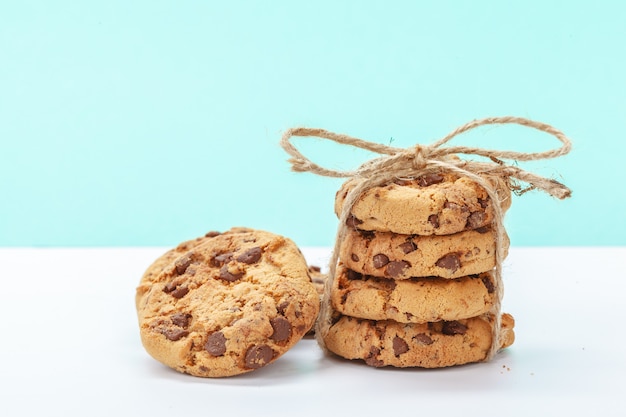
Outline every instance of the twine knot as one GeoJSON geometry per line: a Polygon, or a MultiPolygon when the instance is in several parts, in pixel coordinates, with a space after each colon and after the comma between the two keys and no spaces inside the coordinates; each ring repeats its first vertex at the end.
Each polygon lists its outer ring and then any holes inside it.
{"type": "Polygon", "coordinates": [[[413,148],[413,153],[412,164],[413,168],[417,171],[421,171],[426,167],[427,163],[426,156],[425,157],[424,147],[420,145],[415,145],[413,148]]]}
{"type": "Polygon", "coordinates": [[[345,197],[340,216],[336,239],[329,265],[329,272],[320,314],[317,324],[316,335],[319,344],[325,350],[324,338],[332,324],[332,308],[330,302],[330,294],[339,258],[339,248],[347,232],[347,222],[353,206],[363,192],[402,177],[415,178],[429,171],[436,169],[468,177],[484,188],[493,203],[494,217],[493,227],[496,241],[496,265],[494,274],[496,295],[495,305],[489,313],[492,319],[492,345],[484,361],[490,360],[500,348],[500,310],[503,291],[501,268],[504,257],[504,239],[503,213],[497,192],[486,176],[497,176],[509,180],[516,180],[529,185],[520,192],[521,188],[510,181],[512,191],[521,194],[532,189],[541,190],[556,198],[563,199],[571,196],[571,190],[556,180],[545,178],[521,169],[514,164],[506,164],[504,160],[525,161],[553,158],[567,154],[571,149],[571,142],[562,132],[547,124],[519,117],[506,116],[475,120],[461,126],[442,138],[429,145],[418,144],[406,149],[388,146],[321,129],[305,128],[289,128],[282,136],[280,144],[291,157],[292,170],[299,172],[309,171],[318,175],[340,178],[352,178],[358,181],[345,197]],[[543,152],[529,153],[510,151],[503,151],[461,146],[442,146],[458,135],[480,126],[493,124],[516,124],[548,133],[560,141],[562,145],[558,148],[543,152]],[[328,169],[314,163],[304,156],[290,141],[293,136],[316,137],[367,150],[382,155],[364,163],[354,171],[342,171],[328,169]],[[471,155],[486,158],[489,162],[447,157],[453,155],[471,155]]]}

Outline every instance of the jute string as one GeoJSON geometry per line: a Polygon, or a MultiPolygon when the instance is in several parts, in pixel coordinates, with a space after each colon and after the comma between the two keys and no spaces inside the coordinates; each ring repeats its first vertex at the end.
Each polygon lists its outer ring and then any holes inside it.
{"type": "Polygon", "coordinates": [[[329,272],[319,318],[316,327],[316,338],[321,347],[326,351],[324,339],[330,328],[333,313],[330,298],[339,258],[339,248],[348,230],[347,221],[355,203],[363,193],[372,188],[401,178],[415,178],[433,171],[454,173],[468,177],[484,188],[491,199],[494,212],[493,228],[495,232],[496,262],[494,277],[496,293],[494,306],[490,313],[492,321],[492,343],[485,360],[490,360],[500,348],[501,305],[503,293],[502,272],[502,263],[505,256],[505,234],[501,202],[494,185],[485,178],[492,176],[505,178],[513,191],[521,194],[532,189],[539,189],[558,199],[563,199],[571,196],[571,190],[557,181],[536,175],[508,163],[503,160],[526,161],[554,158],[567,154],[571,149],[571,141],[559,130],[547,124],[519,117],[507,116],[475,120],[461,126],[442,138],[429,145],[417,145],[407,148],[398,148],[371,142],[322,129],[301,127],[288,129],[282,136],[280,144],[291,157],[289,161],[296,172],[309,172],[323,176],[355,179],[356,184],[347,194],[341,210],[336,238],[329,265],[329,272]],[[515,124],[535,129],[550,134],[561,142],[561,146],[547,151],[530,153],[487,149],[463,146],[442,146],[458,135],[481,126],[515,124]],[[316,137],[374,152],[382,155],[364,163],[354,171],[331,170],[316,164],[304,156],[291,142],[292,137],[316,137]],[[450,155],[469,155],[487,158],[490,162],[454,158],[450,155]],[[527,188],[521,188],[516,182],[527,183],[527,188]]]}

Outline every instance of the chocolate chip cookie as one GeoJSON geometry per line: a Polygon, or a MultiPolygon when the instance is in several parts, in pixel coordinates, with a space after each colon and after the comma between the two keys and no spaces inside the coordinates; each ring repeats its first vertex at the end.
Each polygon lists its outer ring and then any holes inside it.
{"type": "MultiPolygon", "coordinates": [[[[362,274],[395,279],[434,276],[446,278],[456,278],[488,271],[494,268],[496,261],[495,232],[489,226],[465,231],[449,235],[432,235],[428,236],[406,235],[384,232],[361,231],[352,229],[348,230],[345,238],[340,247],[340,258],[348,268],[362,274]]],[[[508,251],[509,242],[507,237],[504,246],[508,251]]]]}
{"type": "MultiPolygon", "coordinates": [[[[485,360],[490,349],[492,336],[492,318],[488,315],[461,320],[419,324],[398,323],[393,321],[372,321],[340,315],[324,337],[326,347],[337,355],[347,359],[358,359],[373,367],[381,367],[386,366],[436,368],[479,362],[485,360]]],[[[506,313],[502,315],[499,345],[501,349],[508,347],[514,342],[514,321],[512,316],[506,313]]]]}
{"type": "Polygon", "coordinates": [[[149,354],[159,361],[178,371],[201,377],[220,377],[236,375],[254,370],[272,363],[304,336],[316,320],[320,302],[319,296],[309,277],[306,262],[296,245],[289,239],[264,231],[241,228],[236,228],[226,232],[194,240],[166,253],[146,271],[137,290],[136,303],[142,343],[149,354]]]}
{"type": "MultiPolygon", "coordinates": [[[[446,235],[483,227],[492,223],[494,219],[493,203],[486,191],[473,180],[453,173],[444,173],[432,172],[415,178],[399,179],[392,183],[367,190],[358,199],[352,208],[348,223],[350,227],[366,230],[421,235],[446,235]]],[[[492,176],[483,176],[495,187],[502,210],[507,210],[511,203],[511,193],[508,180],[492,176]]],[[[357,183],[352,179],[344,183],[336,195],[335,204],[335,213],[339,216],[348,193],[357,183]]]]}
{"type": "Polygon", "coordinates": [[[339,264],[331,293],[331,300],[334,310],[348,316],[373,320],[391,320],[404,323],[422,323],[446,320],[450,321],[478,316],[489,311],[494,304],[495,296],[494,280],[491,271],[455,279],[446,279],[434,277],[425,277],[396,280],[362,275],[339,264]]]}

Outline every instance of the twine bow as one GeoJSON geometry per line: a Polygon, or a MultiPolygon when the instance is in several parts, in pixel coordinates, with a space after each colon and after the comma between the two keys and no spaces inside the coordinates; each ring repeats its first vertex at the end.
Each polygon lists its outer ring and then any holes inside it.
{"type": "Polygon", "coordinates": [[[296,172],[311,172],[318,175],[339,178],[353,178],[358,180],[345,199],[339,219],[337,235],[329,267],[329,275],[316,330],[318,343],[325,350],[324,337],[330,327],[332,312],[329,295],[334,280],[340,245],[347,232],[346,224],[353,206],[361,194],[372,188],[389,182],[397,178],[414,178],[436,170],[456,173],[474,180],[486,190],[493,204],[496,242],[496,266],[494,275],[496,292],[494,307],[490,313],[493,320],[491,348],[484,360],[489,360],[499,351],[500,311],[503,290],[501,268],[505,250],[503,246],[505,231],[503,225],[503,213],[497,192],[485,176],[498,176],[526,183],[528,187],[524,189],[510,182],[513,191],[521,194],[532,189],[539,189],[558,199],[563,199],[571,196],[571,190],[560,182],[537,175],[510,164],[506,164],[503,160],[526,161],[554,158],[567,154],[571,149],[571,141],[559,130],[547,124],[519,117],[507,116],[474,120],[456,129],[444,137],[429,145],[417,145],[407,148],[398,148],[372,142],[316,128],[292,128],[284,132],[280,144],[291,157],[289,161],[296,172]],[[552,150],[531,153],[495,150],[463,146],[442,146],[458,135],[480,126],[495,124],[517,124],[550,134],[561,142],[561,146],[552,150]],[[330,170],[314,163],[303,155],[290,141],[293,136],[321,138],[370,151],[382,155],[364,163],[353,171],[330,170]],[[488,158],[491,162],[452,158],[451,155],[470,155],[488,158]]]}

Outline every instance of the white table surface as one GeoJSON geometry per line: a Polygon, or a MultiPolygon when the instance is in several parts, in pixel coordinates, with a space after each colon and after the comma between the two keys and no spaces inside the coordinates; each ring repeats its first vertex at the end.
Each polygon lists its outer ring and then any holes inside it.
{"type": "MultiPolygon", "coordinates": [[[[36,249],[0,248],[0,416],[170,416],[195,415],[238,416],[284,415],[407,416],[500,416],[523,415],[593,416],[626,415],[626,307],[626,248],[512,248],[504,266],[504,310],[515,315],[516,343],[491,362],[436,370],[372,368],[360,363],[324,356],[314,340],[305,339],[270,366],[241,376],[218,379],[203,379],[177,373],[156,362],[144,351],[139,338],[134,306],[134,289],[143,271],[165,248],[36,249]]],[[[330,254],[325,248],[302,248],[309,262],[324,266],[330,254]]]]}

